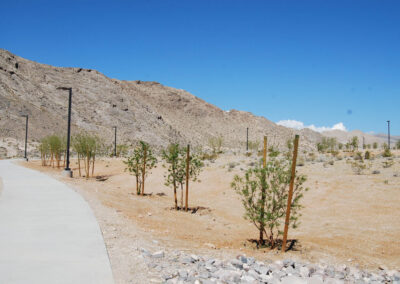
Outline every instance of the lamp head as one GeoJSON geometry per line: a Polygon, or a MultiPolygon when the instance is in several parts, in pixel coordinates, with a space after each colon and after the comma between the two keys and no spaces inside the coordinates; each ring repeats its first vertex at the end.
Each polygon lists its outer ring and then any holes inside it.
{"type": "Polygon", "coordinates": [[[72,90],[72,88],[70,87],[57,87],[57,89],[62,90],[72,90]]]}

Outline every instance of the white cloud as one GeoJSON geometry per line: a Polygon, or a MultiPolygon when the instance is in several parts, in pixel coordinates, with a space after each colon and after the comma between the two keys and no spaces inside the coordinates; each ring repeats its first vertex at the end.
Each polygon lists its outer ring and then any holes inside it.
{"type": "Polygon", "coordinates": [[[308,128],[314,131],[320,132],[333,130],[337,130],[348,131],[342,122],[340,122],[336,124],[331,127],[328,127],[324,126],[318,127],[314,125],[310,125],[306,126],[303,122],[294,120],[282,120],[278,122],[277,123],[277,124],[283,126],[300,130],[301,129],[308,128]]]}

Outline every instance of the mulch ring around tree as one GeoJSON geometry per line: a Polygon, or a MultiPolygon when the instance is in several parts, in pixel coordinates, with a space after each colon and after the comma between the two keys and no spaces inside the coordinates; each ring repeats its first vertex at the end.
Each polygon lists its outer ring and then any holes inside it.
{"type": "MultiPolygon", "coordinates": [[[[198,206],[196,207],[189,207],[187,213],[195,214],[204,215],[211,213],[211,209],[207,207],[198,206]]],[[[186,211],[185,207],[182,208],[178,206],[178,209],[176,210],[175,207],[169,207],[166,209],[170,210],[179,211],[186,212],[186,211]]]]}
{"type": "MultiPolygon", "coordinates": [[[[260,244],[258,239],[248,239],[248,245],[254,248],[261,249],[266,248],[271,249],[271,246],[269,240],[264,240],[262,244],[260,244]]],[[[301,246],[297,239],[288,239],[287,241],[286,248],[287,246],[286,251],[300,251],[301,247],[301,246]]],[[[273,249],[276,249],[280,251],[282,247],[282,239],[277,239],[279,240],[275,240],[275,244],[273,249]]],[[[246,243],[243,244],[246,246],[246,243]]]]}

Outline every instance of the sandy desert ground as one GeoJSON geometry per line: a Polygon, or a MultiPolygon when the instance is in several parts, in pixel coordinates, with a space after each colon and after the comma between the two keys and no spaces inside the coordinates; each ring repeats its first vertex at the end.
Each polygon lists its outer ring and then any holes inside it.
{"type": "Polygon", "coordinates": [[[346,159],[336,160],[333,165],[321,162],[306,162],[304,166],[298,167],[298,171],[308,176],[307,186],[311,189],[305,194],[303,201],[304,208],[300,227],[289,232],[289,238],[294,238],[298,240],[297,250],[283,254],[265,249],[258,250],[246,240],[258,237],[255,227],[243,218],[244,211],[238,196],[229,186],[234,174],[242,174],[245,167],[256,158],[234,155],[223,154],[213,163],[208,162],[200,177],[201,183],[191,183],[189,205],[206,207],[194,214],[171,210],[173,203],[173,190],[164,185],[165,168],[159,163],[149,176],[146,182],[145,192],[152,195],[143,197],[136,195],[134,177],[124,171],[123,159],[100,159],[96,164],[95,176],[103,176],[104,181],[99,181],[94,178],[86,179],[77,177],[76,160],[71,161],[75,176],[72,180],[61,176],[61,169],[40,166],[40,161],[20,162],[24,166],[44,172],[69,184],[79,192],[91,205],[97,216],[105,238],[114,272],[119,279],[129,278],[132,273],[132,265],[140,266],[140,261],[130,259],[129,244],[139,240],[159,243],[168,248],[218,255],[236,255],[240,253],[261,259],[293,258],[312,262],[341,263],[372,269],[384,266],[390,269],[398,269],[400,265],[400,158],[394,158],[394,165],[388,168],[383,168],[384,158],[377,158],[370,162],[372,166],[361,175],[354,174],[346,159]],[[235,163],[235,167],[229,170],[229,163],[235,163]],[[378,170],[380,174],[372,174],[372,170],[378,170]]]}

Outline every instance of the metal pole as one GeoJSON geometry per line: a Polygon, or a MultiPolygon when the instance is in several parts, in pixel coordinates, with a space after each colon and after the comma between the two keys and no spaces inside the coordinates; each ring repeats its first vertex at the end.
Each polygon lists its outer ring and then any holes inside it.
{"type": "Polygon", "coordinates": [[[390,120],[388,120],[388,146],[390,150],[390,141],[391,143],[390,138],[390,120]]]}
{"type": "Polygon", "coordinates": [[[70,162],[70,143],[71,125],[71,115],[72,97],[72,88],[68,88],[69,90],[69,96],[68,115],[68,124],[67,143],[67,158],[65,171],[70,171],[70,166],[69,168],[70,162]]]}
{"type": "Polygon", "coordinates": [[[186,213],[188,210],[188,203],[189,185],[189,172],[190,154],[190,146],[188,143],[187,148],[186,166],[186,191],[185,208],[186,213]]]}
{"type": "Polygon", "coordinates": [[[294,146],[294,150],[292,163],[291,174],[291,178],[290,182],[288,198],[287,205],[286,215],[284,229],[284,233],[283,237],[282,248],[281,247],[282,252],[285,252],[286,248],[287,237],[289,226],[290,215],[293,192],[294,183],[297,158],[299,139],[299,135],[295,136],[294,146]]]}
{"type": "Polygon", "coordinates": [[[246,141],[246,151],[248,151],[248,140],[249,128],[247,128],[246,141]]]}
{"type": "Polygon", "coordinates": [[[25,139],[25,153],[24,157],[27,161],[27,147],[28,131],[28,115],[26,115],[26,124],[25,139]]]}

